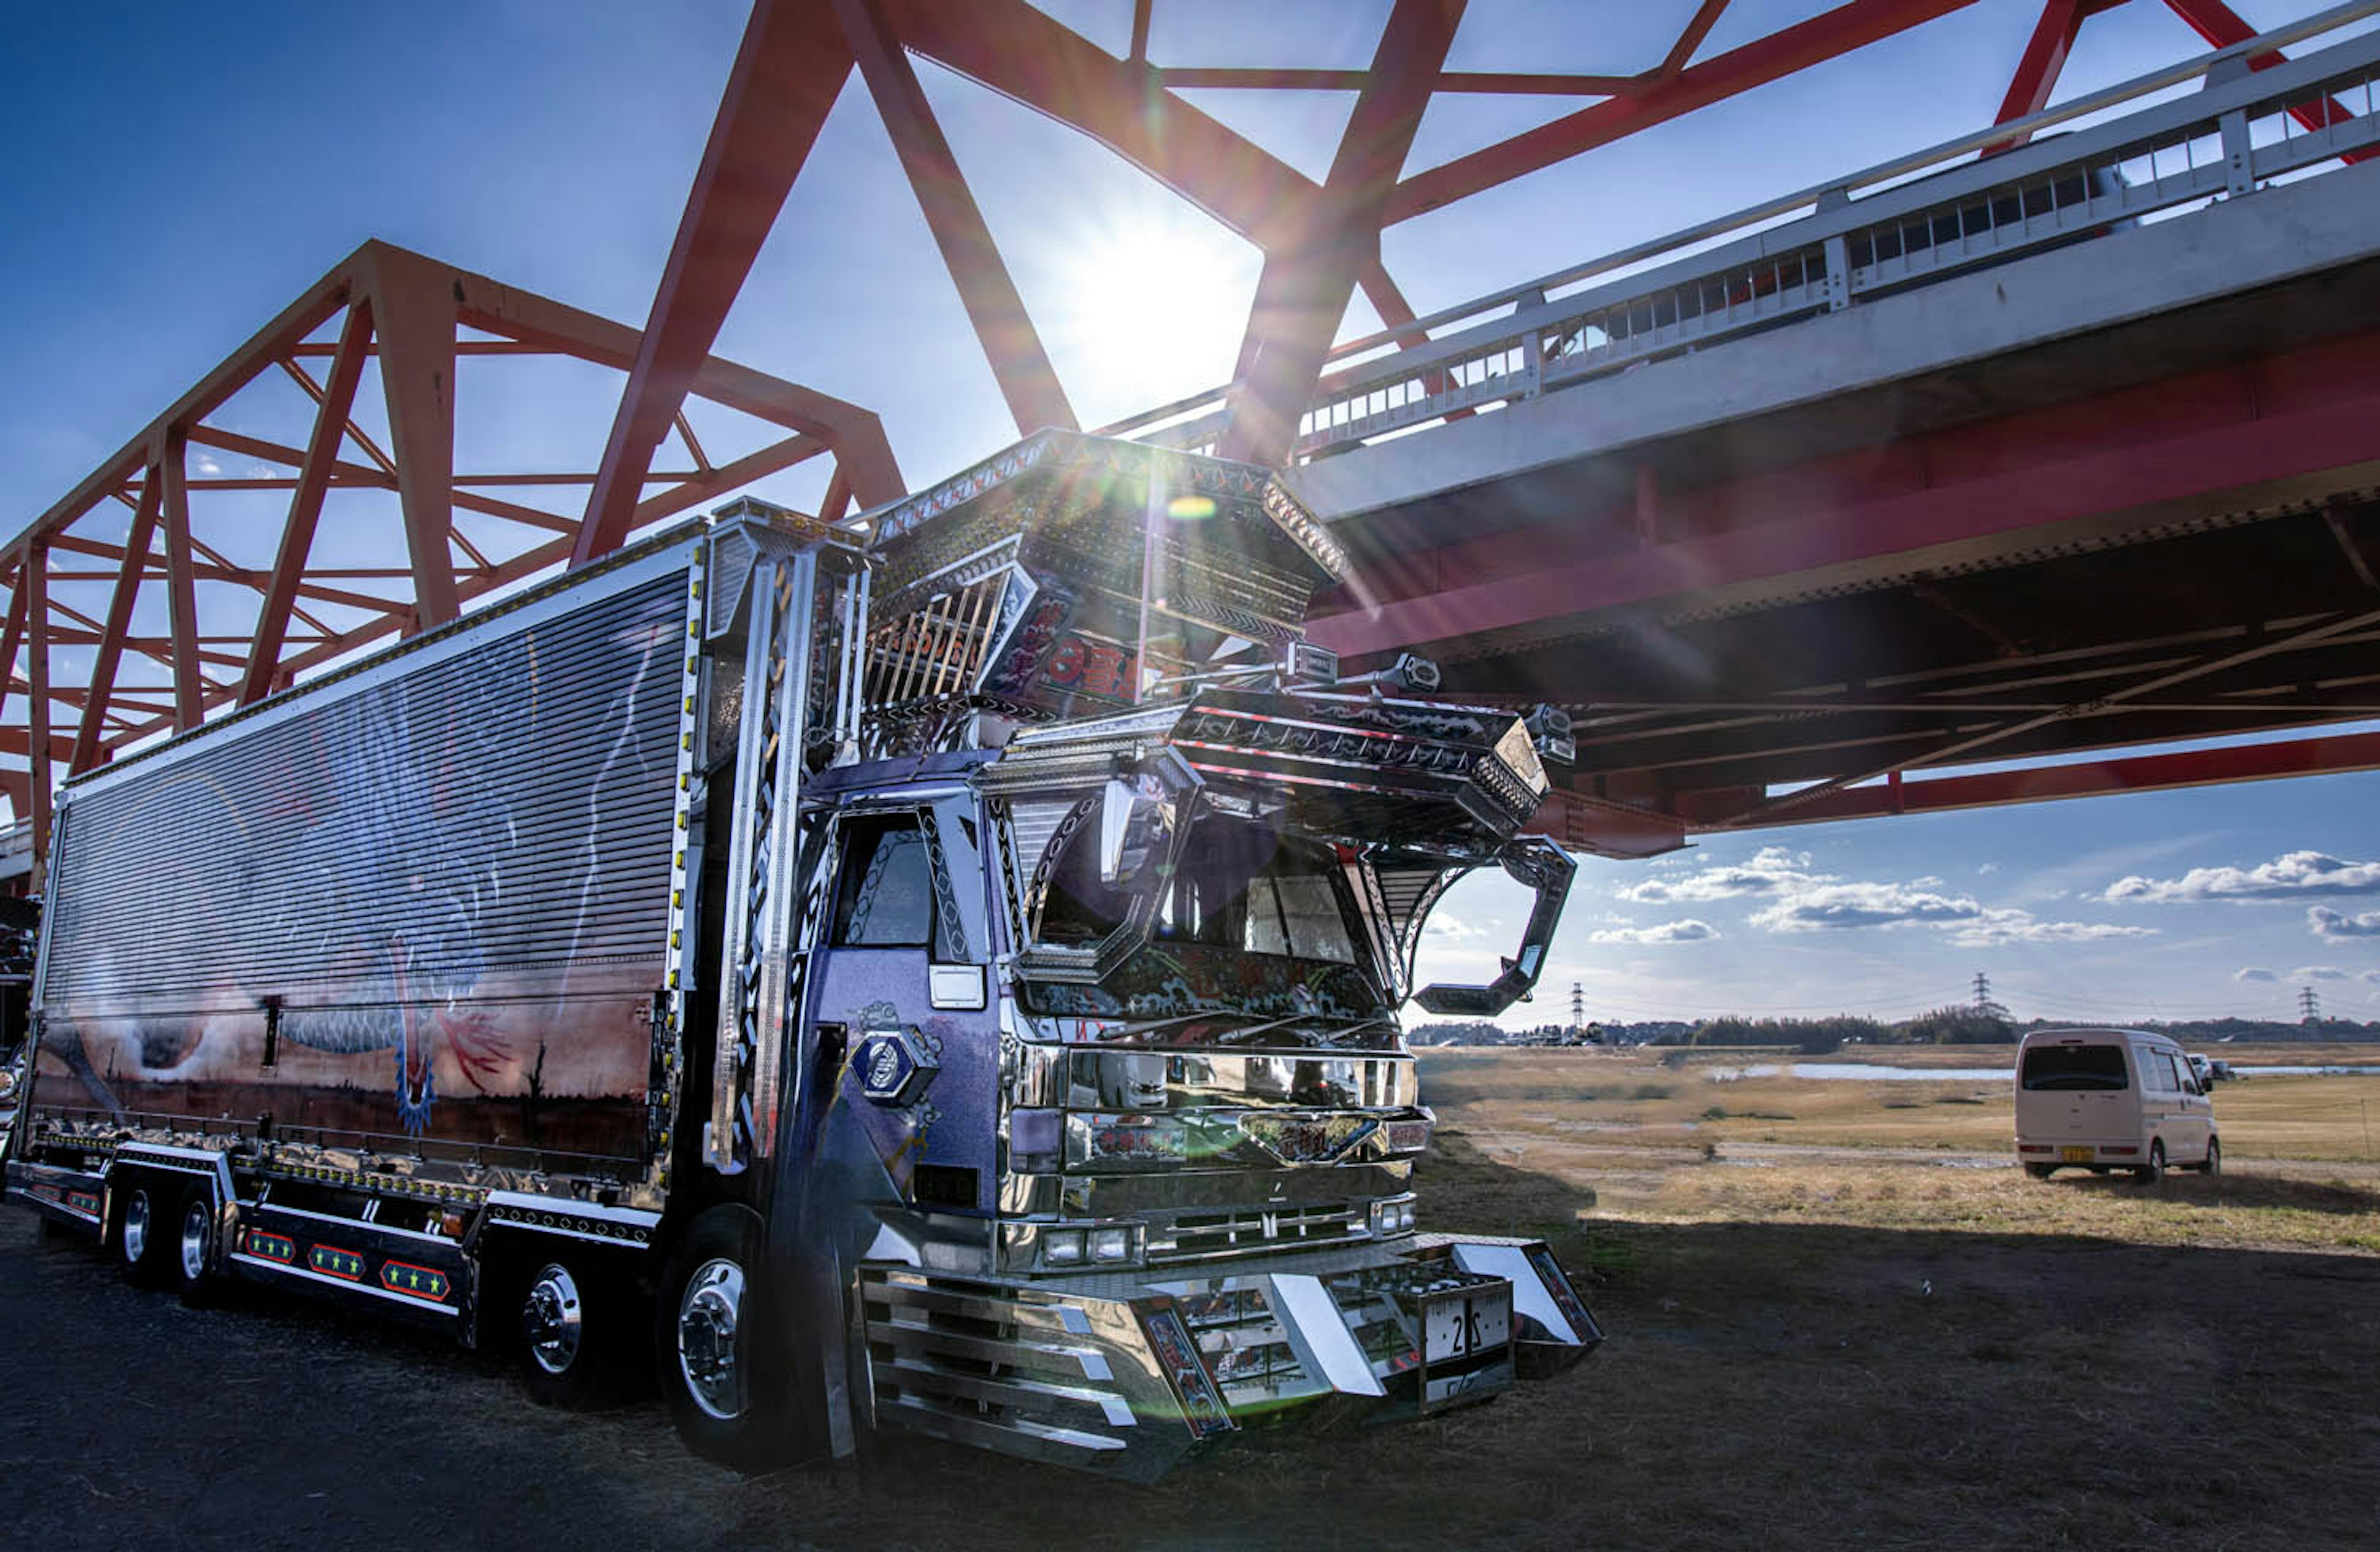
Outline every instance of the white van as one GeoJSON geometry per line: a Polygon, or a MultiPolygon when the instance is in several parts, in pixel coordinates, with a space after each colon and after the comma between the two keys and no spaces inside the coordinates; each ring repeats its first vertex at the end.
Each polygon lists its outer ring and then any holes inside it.
{"type": "Polygon", "coordinates": [[[2219,1173],[2221,1151],[2211,1102],[2181,1047],[2160,1034],[2117,1029],[2088,1028],[2038,1031],[2023,1037],[2014,1083],[2017,1158],[2034,1178],[2046,1179],[2061,1166],[2084,1167],[2097,1173],[2122,1167],[2145,1183],[2158,1180],[2169,1165],[2219,1173]]]}

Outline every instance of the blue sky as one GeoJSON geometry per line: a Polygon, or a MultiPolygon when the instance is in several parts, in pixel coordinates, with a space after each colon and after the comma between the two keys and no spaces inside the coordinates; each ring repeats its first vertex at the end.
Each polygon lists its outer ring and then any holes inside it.
{"type": "MultiPolygon", "coordinates": [[[[375,236],[628,322],[645,314],[746,16],[739,0],[412,0],[370,5],[9,6],[0,102],[0,526],[21,527],[358,243],[375,236]]],[[[1900,1014],[1959,998],[1978,968],[2022,1015],[2289,1014],[2306,983],[2337,1012],[2380,1017],[2380,778],[2360,775],[1715,838],[1653,866],[1585,862],[1543,999],[1511,1022],[1559,1015],[1576,979],[1599,1017],[1837,1011],[1900,1014]]],[[[1956,17],[1388,233],[1383,256],[1424,311],[1961,133],[1989,121],[2038,6],[1991,0],[1956,17]]],[[[1258,256],[1087,142],[928,66],[920,73],[1084,423],[1096,426],[1227,376],[1258,256]]],[[[870,105],[855,88],[840,103],[718,345],[725,355],[878,409],[913,484],[950,471],[1015,436],[870,105]]],[[[1474,0],[1455,68],[1627,70],[1651,64],[1693,8],[1692,0],[1601,7],[1474,0]]],[[[1291,8],[1271,0],[1159,0],[1155,57],[1209,64],[1363,64],[1389,5],[1291,8]]],[[[2061,99],[2196,51],[2195,41],[2163,6],[2139,0],[2086,24],[2061,99]]],[[[1350,99],[1198,92],[1199,104],[1309,173],[1326,165],[1350,99]]],[[[599,372],[472,417],[477,434],[565,448],[601,447],[617,388],[599,372]]],[[[1573,105],[1475,97],[1432,110],[1409,166],[1418,170],[1573,105]]],[[[1486,885],[1458,894],[1430,952],[1441,979],[1487,963],[1513,903],[1486,885]]],[[[1111,50],[1124,46],[1131,0],[1049,0],[1044,8],[1111,50]]],[[[1825,7],[1737,0],[1706,54],[1825,7]]],[[[2270,25],[2311,7],[2240,0],[2251,21],[2270,25]]],[[[799,503],[821,476],[796,471],[769,492],[799,503]]],[[[1351,335],[1376,324],[1359,297],[1345,323],[1351,335]]],[[[259,506],[255,541],[270,546],[272,513],[259,506]]]]}

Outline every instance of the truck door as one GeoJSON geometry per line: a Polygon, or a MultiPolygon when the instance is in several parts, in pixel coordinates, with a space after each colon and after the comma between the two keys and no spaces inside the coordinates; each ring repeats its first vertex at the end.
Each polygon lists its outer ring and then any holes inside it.
{"type": "Polygon", "coordinates": [[[917,1207],[969,1214],[990,1213],[995,1182],[992,1155],[997,1098],[998,1028],[992,990],[980,832],[972,796],[845,811],[834,819],[834,879],[809,1014],[815,1024],[841,1025],[847,1059],[840,1098],[863,1126],[897,1194],[917,1207]]]}

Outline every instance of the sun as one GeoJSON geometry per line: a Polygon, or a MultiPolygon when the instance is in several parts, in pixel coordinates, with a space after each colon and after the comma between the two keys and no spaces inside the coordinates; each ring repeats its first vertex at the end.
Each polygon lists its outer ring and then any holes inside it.
{"type": "Polygon", "coordinates": [[[1057,267],[1057,315],[1051,319],[1050,348],[1087,416],[1100,420],[1121,418],[1227,382],[1232,376],[1257,269],[1255,253],[1193,212],[1142,209],[1102,220],[1068,246],[1057,267]]]}

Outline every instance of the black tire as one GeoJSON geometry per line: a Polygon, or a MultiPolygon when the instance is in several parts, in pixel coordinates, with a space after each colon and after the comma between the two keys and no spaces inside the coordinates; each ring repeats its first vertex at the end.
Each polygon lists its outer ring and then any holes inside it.
{"type": "Polygon", "coordinates": [[[505,1302],[493,1311],[493,1318],[504,1323],[516,1355],[524,1389],[539,1404],[568,1410],[589,1410],[618,1400],[638,1332],[630,1289],[614,1268],[587,1252],[536,1244],[519,1262],[505,1302]]]}
{"type": "Polygon", "coordinates": [[[2167,1169],[2166,1154],[2161,1139],[2152,1141],[2147,1162],[2135,1171],[2135,1179],[2143,1185],[2152,1185],[2162,1180],[2167,1169]]]}
{"type": "Polygon", "coordinates": [[[183,1193],[161,1249],[164,1256],[164,1280],[188,1306],[204,1307],[217,1290],[213,1264],[218,1222],[212,1192],[205,1184],[196,1184],[183,1193]]]}
{"type": "Polygon", "coordinates": [[[2210,1134],[2204,1158],[2201,1163],[2193,1167],[2202,1176],[2217,1177],[2221,1172],[2221,1151],[2219,1139],[2210,1134]]]}
{"type": "Polygon", "coordinates": [[[2023,1166],[2026,1172],[2033,1180],[2045,1181],[2050,1179],[2058,1166],[2045,1163],[2028,1163],[2023,1166]]]}
{"type": "Polygon", "coordinates": [[[177,1198],[148,1175],[136,1174],[121,1185],[109,1240],[119,1271],[126,1280],[139,1287],[155,1287],[165,1283],[172,1255],[170,1244],[177,1198]]]}
{"type": "Polygon", "coordinates": [[[723,1205],[709,1208],[692,1222],[670,1253],[654,1304],[655,1375],[664,1403],[683,1440],[696,1454],[735,1470],[753,1473],[781,1463],[788,1448],[779,1423],[783,1412],[782,1371],[771,1360],[774,1344],[767,1340],[768,1323],[759,1318],[749,1293],[763,1245],[764,1228],[756,1215],[740,1206],[723,1205]]]}

